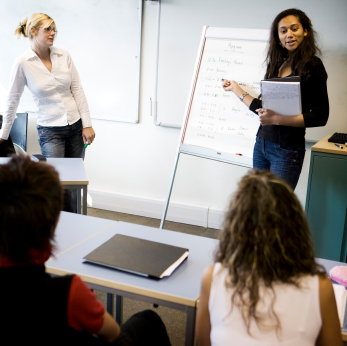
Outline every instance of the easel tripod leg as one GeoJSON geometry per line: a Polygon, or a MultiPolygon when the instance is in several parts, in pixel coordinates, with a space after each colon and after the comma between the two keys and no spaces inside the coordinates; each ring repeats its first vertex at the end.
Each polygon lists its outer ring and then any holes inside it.
{"type": "Polygon", "coordinates": [[[163,229],[168,208],[172,191],[174,181],[177,168],[179,159],[180,153],[178,153],[174,169],[173,174],[171,181],[171,182],[167,199],[164,211],[161,222],[159,229],[163,229]]]}

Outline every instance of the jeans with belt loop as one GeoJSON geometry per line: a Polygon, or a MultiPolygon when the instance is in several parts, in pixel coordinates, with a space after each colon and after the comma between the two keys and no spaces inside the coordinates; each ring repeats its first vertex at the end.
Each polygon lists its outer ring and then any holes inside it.
{"type": "MultiPolygon", "coordinates": [[[[84,159],[85,152],[82,134],[82,122],[80,118],[78,121],[71,125],[51,127],[38,125],[37,128],[39,136],[39,142],[42,155],[47,158],[80,158],[84,159]]],[[[63,210],[75,213],[77,213],[77,190],[66,189],[64,192],[64,206],[63,210]]]]}
{"type": "Polygon", "coordinates": [[[257,136],[253,154],[253,167],[262,170],[269,170],[285,181],[294,191],[300,176],[305,154],[305,148],[282,148],[279,144],[273,143],[257,136]]]}

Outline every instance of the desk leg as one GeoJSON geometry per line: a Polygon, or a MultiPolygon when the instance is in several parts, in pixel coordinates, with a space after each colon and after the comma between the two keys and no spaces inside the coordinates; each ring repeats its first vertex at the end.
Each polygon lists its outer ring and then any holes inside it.
{"type": "Polygon", "coordinates": [[[108,313],[112,316],[113,316],[114,300],[114,295],[109,293],[107,293],[107,298],[106,309],[108,313]]]}
{"type": "Polygon", "coordinates": [[[185,346],[193,346],[194,344],[195,329],[196,313],[196,307],[186,307],[187,316],[186,319],[186,331],[185,342],[185,346]]]}
{"type": "Polygon", "coordinates": [[[123,297],[118,295],[116,295],[116,312],[115,319],[118,324],[121,325],[122,319],[123,297]]]}
{"type": "Polygon", "coordinates": [[[79,188],[77,190],[77,214],[81,214],[81,190],[83,189],[79,188]]]}
{"type": "Polygon", "coordinates": [[[87,186],[83,186],[82,189],[83,194],[82,207],[82,213],[83,215],[87,215],[87,186]]]}

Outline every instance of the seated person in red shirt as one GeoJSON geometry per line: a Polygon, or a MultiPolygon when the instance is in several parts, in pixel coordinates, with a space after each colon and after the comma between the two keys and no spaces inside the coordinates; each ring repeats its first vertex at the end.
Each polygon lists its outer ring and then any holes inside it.
{"type": "Polygon", "coordinates": [[[46,273],[44,264],[54,250],[54,233],[58,220],[63,201],[63,193],[58,174],[53,167],[45,163],[35,163],[28,157],[15,156],[8,164],[0,165],[0,274],[1,280],[0,291],[1,303],[0,336],[0,344],[30,344],[30,340],[36,345],[60,345],[73,342],[85,345],[111,342],[115,345],[146,345],[147,341],[154,345],[171,345],[160,317],[152,311],[146,311],[135,315],[124,324],[121,332],[119,326],[107,312],[91,290],[78,276],[52,277],[46,273]],[[150,336],[150,341],[146,340],[150,336]]]}

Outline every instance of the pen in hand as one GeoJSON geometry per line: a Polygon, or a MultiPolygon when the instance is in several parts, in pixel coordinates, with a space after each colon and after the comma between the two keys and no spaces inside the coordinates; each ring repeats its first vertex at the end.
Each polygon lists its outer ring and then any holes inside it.
{"type": "Polygon", "coordinates": [[[88,144],[88,143],[87,141],[84,145],[84,148],[87,148],[88,144]]]}

